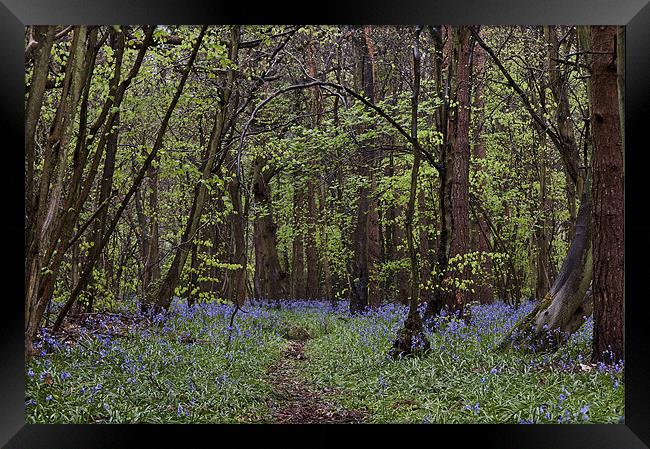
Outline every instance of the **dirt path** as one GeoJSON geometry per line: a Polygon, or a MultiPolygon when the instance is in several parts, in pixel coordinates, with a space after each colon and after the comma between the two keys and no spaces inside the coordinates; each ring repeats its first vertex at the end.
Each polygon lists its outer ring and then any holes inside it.
{"type": "Polygon", "coordinates": [[[288,340],[288,345],[279,361],[269,369],[270,379],[273,389],[271,408],[274,421],[278,423],[297,424],[326,423],[363,423],[364,414],[359,411],[342,409],[327,401],[324,397],[329,391],[317,391],[313,386],[307,385],[299,376],[299,365],[307,361],[304,351],[304,341],[288,340]]]}

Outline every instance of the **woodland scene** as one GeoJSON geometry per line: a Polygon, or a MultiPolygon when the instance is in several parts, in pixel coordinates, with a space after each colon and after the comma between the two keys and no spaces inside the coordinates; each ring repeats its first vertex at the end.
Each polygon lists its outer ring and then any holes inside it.
{"type": "Polygon", "coordinates": [[[25,402],[27,423],[616,423],[624,420],[624,175],[625,29],[617,26],[504,26],[394,25],[40,26],[25,27],[25,402]]]}

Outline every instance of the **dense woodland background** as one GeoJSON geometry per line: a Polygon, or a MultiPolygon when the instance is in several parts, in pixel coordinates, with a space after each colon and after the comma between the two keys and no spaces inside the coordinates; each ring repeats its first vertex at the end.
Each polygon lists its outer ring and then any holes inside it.
{"type": "Polygon", "coordinates": [[[610,362],[623,358],[623,171],[624,31],[615,27],[315,26],[32,26],[26,28],[25,231],[26,348],[29,355],[41,327],[59,328],[87,314],[130,308],[157,313],[168,309],[175,296],[188,303],[225,302],[241,307],[255,297],[280,307],[286,298],[349,301],[350,312],[356,313],[388,303],[408,304],[409,313],[391,351],[398,356],[429,348],[421,320],[452,313],[469,320],[471,303],[536,301],[536,307],[516,325],[503,345],[519,344],[524,334],[538,346],[555,347],[594,313],[593,359],[610,362]]]}

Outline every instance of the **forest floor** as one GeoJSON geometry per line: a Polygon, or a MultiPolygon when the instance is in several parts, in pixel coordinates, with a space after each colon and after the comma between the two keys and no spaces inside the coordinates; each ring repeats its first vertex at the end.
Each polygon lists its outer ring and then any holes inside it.
{"type": "Polygon", "coordinates": [[[499,302],[486,306],[472,305],[471,322],[439,319],[427,333],[432,348],[424,357],[394,360],[386,356],[407,312],[405,306],[389,304],[355,317],[350,315],[345,302],[333,306],[327,302],[286,301],[279,310],[264,304],[247,305],[230,324],[233,308],[227,304],[202,304],[189,307],[177,301],[168,316],[143,317],[128,311],[88,316],[80,326],[67,327],[67,333],[52,335],[44,328],[37,355],[26,366],[26,411],[28,423],[466,423],[616,423],[624,414],[624,362],[595,366],[589,363],[591,343],[591,319],[556,353],[542,354],[496,349],[506,332],[535,305],[527,302],[516,307],[499,302]]]}
{"type": "Polygon", "coordinates": [[[280,359],[269,370],[269,381],[273,388],[270,409],[272,410],[273,422],[286,424],[345,423],[358,423],[364,421],[364,414],[356,410],[347,410],[331,401],[332,390],[326,387],[318,389],[308,383],[301,377],[301,365],[309,362],[304,353],[305,339],[293,337],[289,339],[280,359]]]}

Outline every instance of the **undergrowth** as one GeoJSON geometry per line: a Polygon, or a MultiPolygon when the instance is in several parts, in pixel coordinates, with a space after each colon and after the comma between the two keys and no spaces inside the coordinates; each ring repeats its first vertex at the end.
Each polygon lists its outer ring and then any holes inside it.
{"type": "Polygon", "coordinates": [[[588,364],[591,344],[591,319],[555,354],[529,354],[518,351],[498,351],[496,347],[508,329],[532,307],[529,303],[515,309],[502,303],[472,307],[471,322],[442,319],[427,333],[432,349],[423,357],[392,360],[386,356],[407,310],[403,306],[387,305],[359,316],[350,316],[345,302],[335,306],[324,302],[295,301],[284,303],[280,311],[262,304],[247,306],[235,316],[233,328],[229,328],[232,308],[226,305],[206,304],[189,307],[177,302],[168,318],[136,316],[127,327],[112,315],[104,316],[91,327],[54,336],[43,330],[40,351],[28,364],[26,374],[26,410],[28,423],[175,423],[271,422],[269,400],[272,396],[268,370],[280,357],[288,339],[306,341],[307,362],[300,365],[302,380],[336,394],[327,396],[345,408],[367,410],[369,422],[467,423],[616,423],[624,413],[624,363],[595,366],[588,364]]]}

